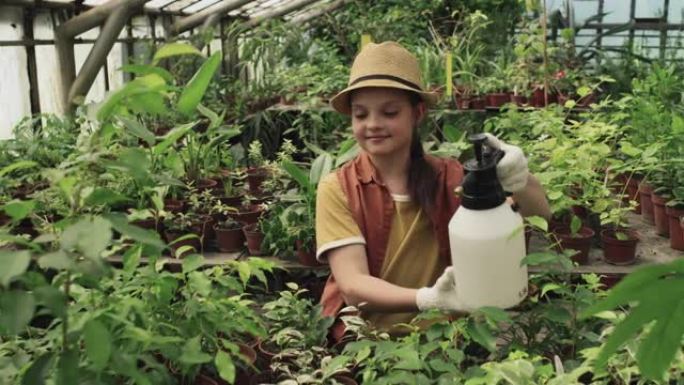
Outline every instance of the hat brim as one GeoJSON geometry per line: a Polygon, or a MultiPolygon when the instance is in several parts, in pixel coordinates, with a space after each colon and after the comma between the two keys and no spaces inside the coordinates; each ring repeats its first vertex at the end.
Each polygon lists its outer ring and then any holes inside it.
{"type": "Polygon", "coordinates": [[[363,88],[394,88],[414,92],[421,97],[428,107],[434,106],[437,102],[439,97],[438,97],[437,93],[417,90],[411,87],[392,80],[380,79],[371,79],[362,81],[346,88],[333,97],[330,101],[331,107],[338,112],[347,115],[351,115],[351,107],[349,99],[351,91],[363,88]]]}

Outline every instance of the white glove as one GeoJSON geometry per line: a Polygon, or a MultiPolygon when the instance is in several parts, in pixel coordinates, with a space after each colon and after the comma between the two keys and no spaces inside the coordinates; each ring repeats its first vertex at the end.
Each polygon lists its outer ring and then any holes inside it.
{"type": "Polygon", "coordinates": [[[504,155],[497,165],[497,175],[504,190],[513,193],[518,192],[526,187],[529,173],[527,160],[523,152],[519,147],[505,143],[490,133],[484,133],[487,136],[486,145],[493,149],[504,151],[504,155]]]}
{"type": "Polygon", "coordinates": [[[419,310],[422,311],[430,309],[437,309],[445,311],[457,312],[466,310],[465,306],[458,297],[456,289],[455,280],[453,272],[453,267],[449,266],[432,287],[424,287],[418,290],[416,296],[416,303],[419,310]]]}

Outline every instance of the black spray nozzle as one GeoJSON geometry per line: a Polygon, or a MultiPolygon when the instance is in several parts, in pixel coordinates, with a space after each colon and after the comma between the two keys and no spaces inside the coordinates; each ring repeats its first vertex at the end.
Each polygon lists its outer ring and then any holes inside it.
{"type": "Polygon", "coordinates": [[[505,195],[498,180],[496,172],[496,165],[503,155],[503,152],[491,148],[486,145],[487,136],[482,133],[470,135],[467,139],[474,145],[475,158],[468,161],[463,165],[467,173],[462,186],[463,187],[461,204],[467,208],[477,210],[482,210],[496,207],[505,201],[505,195]]]}

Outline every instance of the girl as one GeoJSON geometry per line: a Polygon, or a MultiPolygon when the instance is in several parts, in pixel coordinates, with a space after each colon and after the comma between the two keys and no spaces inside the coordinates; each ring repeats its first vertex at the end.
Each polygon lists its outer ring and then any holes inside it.
{"type": "MultiPolygon", "coordinates": [[[[334,316],[346,304],[358,307],[366,319],[381,329],[389,329],[395,324],[408,322],[416,315],[416,311],[434,308],[452,312],[466,310],[460,304],[451,272],[447,226],[459,203],[455,190],[462,183],[463,171],[460,162],[450,159],[440,159],[424,154],[416,129],[426,114],[426,108],[436,102],[436,94],[424,91],[417,59],[395,41],[378,44],[369,43],[358,55],[352,66],[348,86],[331,100],[332,107],[341,114],[351,115],[353,134],[361,149],[361,153],[337,171],[324,177],[318,187],[316,215],[317,259],[330,264],[331,273],[321,299],[325,315],[334,316]]],[[[489,134],[487,144],[506,153],[497,166],[497,172],[504,190],[511,192],[521,214],[549,217],[550,213],[544,192],[536,178],[529,174],[525,157],[519,148],[502,142],[489,134]]],[[[333,338],[340,338],[344,328],[333,328],[333,338]]]]}

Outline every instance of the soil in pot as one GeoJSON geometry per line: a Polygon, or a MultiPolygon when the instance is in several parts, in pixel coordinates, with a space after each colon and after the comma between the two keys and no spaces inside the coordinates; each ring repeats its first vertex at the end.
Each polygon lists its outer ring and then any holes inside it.
{"type": "Polygon", "coordinates": [[[251,224],[257,223],[259,219],[264,213],[263,208],[259,205],[250,205],[246,207],[243,206],[238,208],[239,212],[229,212],[228,216],[232,218],[236,221],[242,223],[246,225],[251,224]]]}
{"type": "Polygon", "coordinates": [[[165,210],[169,211],[173,213],[184,212],[185,206],[185,202],[181,200],[171,199],[166,199],[165,198],[164,203],[165,210]]]}
{"type": "Polygon", "coordinates": [[[219,251],[224,252],[235,252],[239,251],[243,248],[245,240],[244,232],[243,232],[241,227],[236,228],[232,229],[228,229],[222,228],[215,226],[214,229],[216,234],[216,238],[217,244],[219,251]]]}
{"type": "Polygon", "coordinates": [[[224,205],[230,206],[233,207],[238,207],[241,205],[243,197],[239,195],[234,195],[236,196],[223,196],[219,198],[219,201],[224,205]]]}
{"type": "Polygon", "coordinates": [[[215,188],[216,187],[218,183],[216,180],[212,179],[201,179],[197,181],[197,183],[196,187],[199,192],[202,192],[206,190],[215,188]]]}
{"type": "Polygon", "coordinates": [[[253,223],[245,226],[242,229],[244,233],[247,243],[248,250],[251,255],[257,256],[262,255],[262,243],[264,238],[264,234],[259,230],[257,230],[257,224],[253,223]]]}
{"type": "Polygon", "coordinates": [[[612,229],[606,229],[601,232],[602,241],[603,243],[604,259],[609,263],[617,265],[626,265],[633,264],[636,260],[636,246],[638,242],[638,237],[635,231],[626,229],[620,229],[619,232],[627,239],[621,239],[616,235],[616,231],[612,229]]]}
{"type": "Polygon", "coordinates": [[[581,227],[577,233],[573,236],[569,227],[560,227],[553,231],[559,241],[561,250],[570,249],[578,251],[570,258],[575,262],[581,265],[586,265],[588,261],[589,252],[595,232],[590,227],[581,227]]]}
{"type": "Polygon", "coordinates": [[[303,242],[297,239],[295,243],[296,245],[296,251],[298,258],[299,262],[303,265],[312,267],[321,265],[316,259],[315,252],[307,248],[303,247],[303,242]]]}
{"type": "Polygon", "coordinates": [[[278,353],[269,347],[264,340],[260,340],[257,345],[257,367],[262,370],[265,370],[269,368],[274,356],[278,353]]]}
{"type": "Polygon", "coordinates": [[[251,379],[249,384],[252,385],[275,384],[278,382],[278,378],[275,373],[269,370],[266,370],[261,372],[254,375],[251,379]]]}
{"type": "Polygon", "coordinates": [[[666,206],[666,213],[668,217],[669,225],[669,230],[670,244],[671,248],[677,250],[684,251],[684,234],[681,225],[680,218],[684,218],[684,209],[679,209],[672,207],[666,206]]]}
{"type": "Polygon", "coordinates": [[[666,199],[654,193],[651,196],[653,204],[654,216],[656,230],[657,234],[665,237],[669,237],[669,221],[665,209],[666,199]]]}
{"type": "Polygon", "coordinates": [[[639,189],[639,200],[641,208],[642,217],[644,221],[651,224],[655,224],[654,213],[654,206],[652,200],[652,187],[647,183],[642,182],[639,189]]]}

